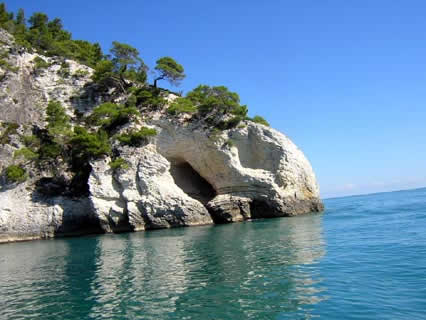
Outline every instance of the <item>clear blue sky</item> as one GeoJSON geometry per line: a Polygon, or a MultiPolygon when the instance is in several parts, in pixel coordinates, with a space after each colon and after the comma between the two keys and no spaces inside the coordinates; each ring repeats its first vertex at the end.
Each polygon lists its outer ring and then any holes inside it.
{"type": "Polygon", "coordinates": [[[324,197],[366,193],[414,187],[426,186],[426,1],[420,0],[342,0],[259,1],[221,0],[211,1],[167,0],[122,1],[80,0],[67,1],[47,0],[6,1],[9,11],[24,7],[28,18],[33,11],[43,11],[51,17],[60,17],[74,38],[100,42],[105,52],[114,40],[131,44],[139,50],[143,59],[151,67],[160,56],[171,56],[184,65],[187,77],[179,90],[188,91],[199,84],[224,85],[239,93],[243,103],[247,104],[251,115],[259,114],[265,117],[273,127],[285,133],[302,149],[314,167],[324,197]]]}

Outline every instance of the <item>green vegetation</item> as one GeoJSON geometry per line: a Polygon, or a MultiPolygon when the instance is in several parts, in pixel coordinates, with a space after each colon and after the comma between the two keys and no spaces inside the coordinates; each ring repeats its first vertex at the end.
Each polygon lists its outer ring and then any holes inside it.
{"type": "Polygon", "coordinates": [[[197,109],[189,99],[180,97],[175,100],[170,106],[167,110],[168,113],[174,115],[184,113],[193,113],[197,111],[197,109]]]}
{"type": "Polygon", "coordinates": [[[5,144],[9,144],[10,142],[10,136],[16,134],[17,134],[17,130],[19,127],[20,126],[16,123],[3,123],[2,126],[6,128],[5,129],[1,135],[0,138],[0,144],[4,145],[5,144]]]}
{"type": "Polygon", "coordinates": [[[5,174],[6,178],[9,183],[20,183],[25,181],[27,177],[26,171],[22,167],[15,165],[9,165],[5,170],[5,174]]]}
{"type": "Polygon", "coordinates": [[[20,69],[17,67],[15,67],[8,62],[7,60],[9,56],[9,52],[5,51],[0,51],[0,67],[7,70],[8,71],[12,72],[16,72],[20,69]]]}
{"type": "Polygon", "coordinates": [[[59,101],[49,101],[46,111],[48,124],[47,129],[51,135],[63,134],[67,132],[70,128],[70,117],[66,113],[65,109],[62,106],[59,101]]]}
{"type": "Polygon", "coordinates": [[[256,123],[262,124],[266,126],[270,126],[269,123],[262,117],[257,115],[255,116],[251,119],[250,120],[256,123]]]}
{"type": "Polygon", "coordinates": [[[238,94],[234,92],[229,91],[225,86],[216,86],[212,87],[205,85],[201,85],[189,92],[186,96],[198,109],[200,112],[205,114],[212,111],[236,114],[244,116],[247,114],[247,107],[240,105],[240,99],[238,94]]]}
{"type": "Polygon", "coordinates": [[[26,160],[33,160],[37,159],[39,155],[35,152],[29,148],[25,147],[14,152],[14,158],[23,158],[26,160]]]}
{"type": "Polygon", "coordinates": [[[89,73],[89,72],[83,69],[80,69],[76,70],[72,76],[76,78],[80,78],[85,77],[90,74],[89,73]]]}
{"type": "Polygon", "coordinates": [[[58,71],[58,74],[63,78],[67,78],[71,75],[70,70],[70,65],[65,60],[63,63],[62,61],[61,67],[58,71]]]}
{"type": "Polygon", "coordinates": [[[235,146],[235,144],[231,139],[227,139],[229,140],[225,141],[224,146],[228,148],[231,148],[235,146]]]}
{"type": "Polygon", "coordinates": [[[89,132],[86,128],[82,127],[74,127],[74,136],[71,138],[70,143],[72,147],[72,151],[74,159],[83,160],[90,160],[95,159],[103,155],[107,155],[111,152],[111,148],[108,140],[108,136],[106,132],[102,130],[95,133],[89,132]]]}
{"type": "Polygon", "coordinates": [[[13,13],[7,12],[5,3],[0,3],[0,26],[15,36],[16,43],[30,50],[35,50],[40,53],[47,56],[59,56],[78,61],[83,64],[90,66],[95,66],[97,62],[102,59],[103,53],[98,43],[92,44],[88,41],[80,40],[72,40],[71,33],[63,29],[62,21],[58,18],[50,20],[46,14],[40,12],[36,12],[26,21],[24,10],[20,8],[15,19],[13,13]]]}
{"type": "Polygon", "coordinates": [[[146,142],[149,137],[154,136],[158,133],[155,129],[144,127],[143,126],[140,130],[136,131],[130,131],[130,132],[119,135],[116,137],[120,142],[126,145],[137,147],[141,146],[146,142]]]}
{"type": "Polygon", "coordinates": [[[138,50],[130,45],[114,41],[110,51],[111,55],[111,59],[105,59],[98,62],[95,67],[95,71],[92,78],[94,82],[105,88],[114,87],[123,93],[133,84],[127,80],[129,80],[137,83],[145,83],[147,76],[147,68],[142,60],[139,56],[138,50]]]}
{"type": "Polygon", "coordinates": [[[132,119],[139,115],[139,113],[135,106],[131,106],[127,107],[127,106],[107,102],[98,106],[93,111],[90,120],[93,124],[100,126],[108,132],[111,132],[117,128],[127,123],[132,119]]]}
{"type": "Polygon", "coordinates": [[[32,149],[36,149],[40,147],[40,139],[35,135],[25,135],[20,137],[25,146],[32,149]]]}
{"type": "Polygon", "coordinates": [[[162,57],[156,61],[155,69],[157,72],[157,76],[154,80],[154,87],[157,88],[157,81],[165,79],[169,81],[172,85],[178,85],[180,81],[185,78],[184,70],[183,66],[176,62],[173,58],[169,57],[162,57]]]}
{"type": "Polygon", "coordinates": [[[122,169],[127,169],[129,168],[129,164],[127,161],[120,157],[118,157],[110,162],[109,164],[111,168],[111,169],[115,170],[122,169]]]}
{"type": "Polygon", "coordinates": [[[130,92],[136,97],[136,101],[135,105],[137,105],[140,109],[159,110],[167,104],[167,101],[164,96],[164,92],[160,89],[151,87],[144,87],[142,88],[135,88],[130,92]]]}
{"type": "MultiPolygon", "coordinates": [[[[103,101],[108,101],[94,108],[90,115],[75,113],[73,122],[59,101],[50,101],[45,109],[47,125],[46,129],[33,127],[33,135],[19,136],[25,147],[14,152],[14,156],[22,165],[24,159],[45,170],[53,170],[67,166],[74,174],[71,184],[64,188],[73,192],[87,194],[87,182],[91,169],[90,162],[106,155],[114,157],[109,166],[113,169],[126,169],[129,165],[121,156],[117,143],[111,144],[114,139],[127,146],[139,147],[147,143],[149,138],[157,134],[156,130],[146,127],[135,129],[119,134],[123,126],[134,124],[150,116],[151,111],[167,109],[167,113],[171,115],[185,114],[189,121],[196,119],[203,122],[209,129],[209,137],[213,140],[222,140],[224,146],[230,148],[234,145],[231,140],[220,139],[221,131],[244,126],[241,121],[248,120],[265,125],[269,125],[263,117],[256,116],[252,119],[248,118],[248,107],[240,103],[240,96],[224,86],[200,85],[182,97],[181,94],[168,106],[170,91],[156,87],[159,80],[165,80],[174,85],[178,85],[185,77],[184,67],[171,57],[161,57],[156,62],[152,86],[147,83],[148,68],[141,57],[138,49],[127,44],[113,40],[109,55],[104,55],[99,44],[80,40],[73,40],[70,32],[64,29],[60,18],[51,19],[44,13],[36,12],[27,20],[23,9],[19,9],[16,16],[8,12],[4,3],[0,3],[0,27],[5,29],[13,35],[17,44],[30,52],[36,52],[40,55],[33,60],[35,74],[39,75],[54,64],[61,63],[57,72],[60,77],[59,83],[69,83],[63,79],[72,77],[76,79],[86,77],[91,73],[83,68],[72,73],[67,59],[76,61],[93,68],[92,85],[86,88],[101,91],[103,101]]],[[[0,136],[0,144],[11,143],[10,135],[17,134],[18,124],[7,123],[0,136]]],[[[10,168],[10,181],[18,181],[27,175],[23,167],[15,166],[10,168]]],[[[12,71],[17,69],[8,63],[9,52],[0,52],[0,67],[12,71]]],[[[82,89],[81,94],[88,94],[82,89]]]]}
{"type": "Polygon", "coordinates": [[[42,73],[42,72],[50,66],[51,65],[42,58],[40,57],[36,57],[33,59],[34,67],[34,72],[38,74],[42,73]]]}

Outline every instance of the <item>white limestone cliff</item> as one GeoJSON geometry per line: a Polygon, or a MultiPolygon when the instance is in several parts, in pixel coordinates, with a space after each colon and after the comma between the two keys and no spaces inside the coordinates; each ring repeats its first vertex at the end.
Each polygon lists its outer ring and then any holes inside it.
{"type": "MultiPolygon", "coordinates": [[[[301,151],[284,135],[276,130],[260,124],[244,121],[236,128],[213,133],[200,119],[191,120],[183,116],[171,116],[164,109],[151,112],[143,124],[156,129],[157,133],[146,145],[136,148],[116,146],[128,164],[128,169],[111,169],[109,165],[111,159],[107,157],[91,162],[92,168],[88,182],[89,196],[75,197],[40,194],[37,190],[37,183],[44,178],[47,189],[58,187],[48,185],[51,173],[35,170],[30,171],[28,180],[22,184],[7,185],[0,176],[0,242],[46,238],[59,236],[101,232],[117,232],[232,222],[260,218],[288,216],[311,212],[317,212],[323,209],[315,176],[310,164],[301,151]]],[[[39,55],[17,50],[8,35],[0,30],[0,38],[4,47],[10,51],[9,63],[17,67],[17,71],[9,71],[0,66],[0,123],[13,122],[19,124],[18,134],[31,132],[31,126],[45,127],[45,106],[50,99],[60,101],[71,117],[77,112],[86,113],[102,101],[103,97],[90,87],[90,77],[92,70],[73,61],[67,60],[72,74],[82,69],[84,76],[63,78],[57,75],[62,61],[44,57],[51,65],[42,72],[35,72],[33,59],[39,55]]],[[[16,135],[12,134],[10,143],[0,145],[0,172],[14,162],[13,153],[23,145],[16,135]]],[[[66,165],[55,169],[67,178],[66,165]]],[[[0,136],[5,130],[0,125],[0,136]]],[[[173,100],[176,96],[170,95],[168,100],[173,100]]]]}

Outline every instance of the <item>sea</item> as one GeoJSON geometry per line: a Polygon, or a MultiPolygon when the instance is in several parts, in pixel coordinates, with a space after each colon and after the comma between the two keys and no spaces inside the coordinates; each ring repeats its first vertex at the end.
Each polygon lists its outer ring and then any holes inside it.
{"type": "Polygon", "coordinates": [[[413,190],[329,199],[325,200],[325,212],[294,217],[259,220],[231,224],[120,234],[112,234],[16,243],[0,245],[0,319],[151,319],[155,320],[168,319],[232,320],[247,319],[394,319],[408,320],[426,319],[426,188],[413,190]]]}

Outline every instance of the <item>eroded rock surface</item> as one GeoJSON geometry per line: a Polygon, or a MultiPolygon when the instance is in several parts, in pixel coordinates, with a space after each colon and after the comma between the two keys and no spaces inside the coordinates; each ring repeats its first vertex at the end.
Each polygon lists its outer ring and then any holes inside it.
{"type": "MultiPolygon", "coordinates": [[[[244,121],[237,128],[215,132],[199,119],[185,116],[171,116],[164,109],[153,111],[145,117],[142,125],[157,129],[157,134],[143,146],[135,148],[115,146],[128,165],[127,169],[111,169],[109,156],[92,162],[87,188],[91,194],[79,197],[55,194],[63,186],[44,171],[30,170],[28,182],[8,186],[0,179],[0,242],[23,240],[96,232],[117,232],[234,222],[250,219],[287,216],[321,211],[323,206],[319,198],[319,190],[311,165],[300,150],[283,134],[264,125],[244,121]],[[43,192],[37,189],[43,181],[43,192]]],[[[72,61],[67,60],[71,74],[81,69],[83,76],[63,78],[59,75],[62,61],[43,57],[50,65],[42,71],[35,70],[34,59],[39,55],[17,50],[5,32],[0,32],[0,39],[11,53],[7,62],[18,68],[14,71],[0,69],[0,123],[13,122],[19,124],[17,134],[29,134],[33,128],[45,128],[45,110],[48,100],[60,101],[74,122],[76,112],[85,113],[104,100],[90,84],[91,69],[72,61]]],[[[17,135],[11,134],[9,143],[0,145],[0,172],[14,162],[13,153],[23,146],[17,135]]],[[[63,179],[70,180],[71,174],[62,172],[63,179]]],[[[171,94],[168,99],[171,101],[177,97],[171,94]]],[[[5,131],[3,125],[0,129],[0,135],[5,131]]]]}

